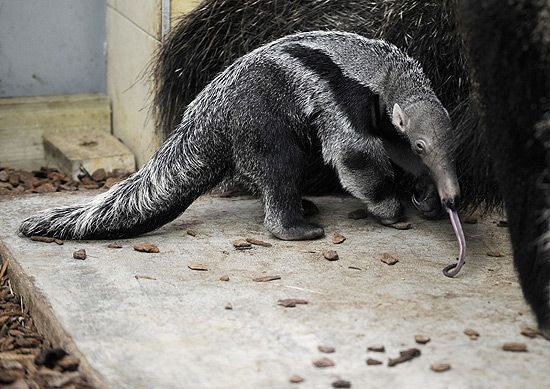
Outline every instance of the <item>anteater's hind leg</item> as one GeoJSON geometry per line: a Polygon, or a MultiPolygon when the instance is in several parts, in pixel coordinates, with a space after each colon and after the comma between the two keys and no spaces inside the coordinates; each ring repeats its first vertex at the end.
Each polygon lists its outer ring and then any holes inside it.
{"type": "Polygon", "coordinates": [[[324,235],[324,230],[320,225],[306,221],[304,217],[303,203],[300,189],[304,172],[304,159],[303,152],[295,144],[280,144],[268,152],[256,153],[247,162],[246,177],[254,183],[261,195],[264,203],[265,217],[264,223],[267,229],[276,237],[283,240],[302,240],[313,239],[324,235]]]}

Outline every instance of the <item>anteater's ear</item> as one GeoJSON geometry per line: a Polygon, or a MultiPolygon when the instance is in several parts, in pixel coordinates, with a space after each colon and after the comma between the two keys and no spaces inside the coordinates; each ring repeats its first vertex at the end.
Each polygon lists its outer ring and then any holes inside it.
{"type": "Polygon", "coordinates": [[[407,115],[401,108],[397,103],[395,103],[393,108],[392,119],[392,123],[401,131],[405,132],[409,125],[410,121],[409,117],[407,115]]]}

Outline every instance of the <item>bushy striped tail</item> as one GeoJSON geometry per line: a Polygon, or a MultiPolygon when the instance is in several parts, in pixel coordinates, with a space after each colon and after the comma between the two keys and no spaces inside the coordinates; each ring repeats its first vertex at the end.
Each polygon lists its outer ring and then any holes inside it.
{"type": "Polygon", "coordinates": [[[226,170],[223,163],[229,159],[221,154],[223,144],[211,133],[199,131],[188,131],[184,128],[180,127],[139,171],[126,180],[115,185],[108,191],[99,195],[88,203],[48,209],[37,213],[21,222],[19,231],[26,236],[38,235],[66,239],[111,239],[136,236],[158,228],[176,218],[198,197],[222,181],[226,170]]]}

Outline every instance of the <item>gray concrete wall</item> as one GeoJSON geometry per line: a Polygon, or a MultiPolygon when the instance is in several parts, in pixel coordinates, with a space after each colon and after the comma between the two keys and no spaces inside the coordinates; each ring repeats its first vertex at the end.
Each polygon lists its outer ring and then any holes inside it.
{"type": "Polygon", "coordinates": [[[13,97],[40,95],[106,92],[105,40],[105,0],[0,0],[0,97],[13,97]]]}

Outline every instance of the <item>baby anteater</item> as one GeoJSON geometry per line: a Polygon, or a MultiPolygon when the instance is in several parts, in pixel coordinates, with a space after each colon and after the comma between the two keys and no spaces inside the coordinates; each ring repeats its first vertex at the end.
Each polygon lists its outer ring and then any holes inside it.
{"type": "MultiPolygon", "coordinates": [[[[392,162],[418,177],[431,177],[444,207],[453,211],[458,205],[459,189],[450,142],[452,129],[448,114],[436,96],[419,64],[394,46],[387,43],[344,32],[311,32],[287,36],[257,49],[237,60],[207,86],[186,109],[181,123],[156,154],[138,172],[88,203],[42,211],[23,221],[19,230],[26,235],[42,235],[68,239],[92,239],[130,237],[153,230],[176,218],[198,197],[228,179],[239,179],[261,196],[265,210],[265,226],[276,237],[287,240],[312,239],[324,234],[322,226],[306,221],[302,213],[301,187],[305,179],[306,162],[311,155],[320,153],[325,163],[335,169],[343,187],[366,204],[367,209],[384,224],[396,222],[402,218],[403,208],[396,195],[392,162]]],[[[434,209],[432,199],[419,199],[419,208],[428,213],[434,209]]]]}

